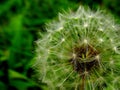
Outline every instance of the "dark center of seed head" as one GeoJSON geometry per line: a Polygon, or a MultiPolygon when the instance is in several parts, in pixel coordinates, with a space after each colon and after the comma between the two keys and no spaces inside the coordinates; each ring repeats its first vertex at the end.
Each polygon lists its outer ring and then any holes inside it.
{"type": "Polygon", "coordinates": [[[71,62],[75,71],[81,74],[83,74],[85,72],[91,72],[93,68],[94,69],[95,69],[99,67],[99,52],[92,47],[93,46],[87,45],[83,45],[79,47],[75,47],[73,50],[74,50],[73,58],[71,58],[70,62],[71,62]]]}

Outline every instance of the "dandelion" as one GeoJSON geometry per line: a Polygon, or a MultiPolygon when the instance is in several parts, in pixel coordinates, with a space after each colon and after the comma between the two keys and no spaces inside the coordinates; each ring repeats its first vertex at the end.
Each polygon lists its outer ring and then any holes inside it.
{"type": "Polygon", "coordinates": [[[36,59],[35,57],[36,62],[34,66],[34,67],[37,72],[37,77],[41,82],[46,84],[45,88],[43,89],[52,90],[120,90],[120,54],[120,48],[119,50],[120,45],[120,41],[119,34],[117,33],[120,29],[115,21],[112,17],[112,16],[103,12],[99,10],[96,12],[94,12],[88,8],[86,10],[84,7],[80,7],[76,12],[70,12],[66,14],[60,14],[59,16],[59,20],[54,22],[47,25],[47,33],[42,35],[42,38],[38,39],[37,43],[36,52],[36,59]],[[71,15],[72,15],[78,18],[73,18],[71,15]],[[59,25],[60,23],[60,27],[58,27],[59,25]],[[91,15],[92,12],[92,17],[91,15]]]}

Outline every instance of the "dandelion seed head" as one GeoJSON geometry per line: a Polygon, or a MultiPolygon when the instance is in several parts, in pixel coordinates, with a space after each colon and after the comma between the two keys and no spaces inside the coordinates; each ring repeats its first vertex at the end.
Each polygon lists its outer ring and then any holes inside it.
{"type": "MultiPolygon", "coordinates": [[[[88,8],[85,8],[81,6],[76,12],[72,12],[61,14],[59,16],[59,21],[55,20],[54,23],[48,24],[46,34],[42,34],[40,38],[36,41],[37,45],[36,50],[36,55],[35,62],[38,63],[34,65],[36,70],[38,79],[40,79],[41,83],[45,83],[48,90],[58,90],[56,89],[63,90],[84,90],[81,88],[85,88],[85,90],[96,90],[99,88],[101,88],[105,90],[116,90],[120,87],[115,86],[117,87],[112,86],[112,81],[118,82],[118,79],[115,79],[111,78],[119,75],[120,59],[120,54],[119,50],[120,46],[120,38],[119,40],[120,32],[119,34],[120,27],[115,27],[118,25],[117,24],[110,15],[103,12],[99,10],[95,12],[94,12],[88,8]],[[114,30],[118,29],[117,32],[114,30]]],[[[118,86],[120,86],[119,82],[118,84],[117,82],[118,86]]]]}

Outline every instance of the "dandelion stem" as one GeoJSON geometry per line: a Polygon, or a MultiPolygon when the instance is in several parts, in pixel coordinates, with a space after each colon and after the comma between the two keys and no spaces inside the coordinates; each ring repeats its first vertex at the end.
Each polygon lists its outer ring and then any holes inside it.
{"type": "Polygon", "coordinates": [[[82,81],[80,90],[85,90],[85,75],[82,75],[82,81]]]}

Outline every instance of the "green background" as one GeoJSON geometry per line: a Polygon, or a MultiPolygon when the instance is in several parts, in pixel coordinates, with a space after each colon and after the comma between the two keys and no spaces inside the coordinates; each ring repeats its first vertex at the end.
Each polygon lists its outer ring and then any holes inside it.
{"type": "Polygon", "coordinates": [[[118,0],[0,0],[0,90],[41,90],[42,86],[44,85],[34,78],[33,79],[34,74],[34,70],[32,69],[32,65],[34,64],[35,48],[35,41],[37,40],[38,36],[38,32],[45,32],[45,28],[44,27],[45,23],[49,22],[58,16],[58,12],[62,12],[63,10],[67,10],[66,11],[70,9],[75,10],[80,6],[78,5],[88,5],[91,9],[96,10],[98,7],[107,10],[107,11],[112,13],[119,21],[120,17],[119,15],[120,11],[120,1],[118,0]]]}

